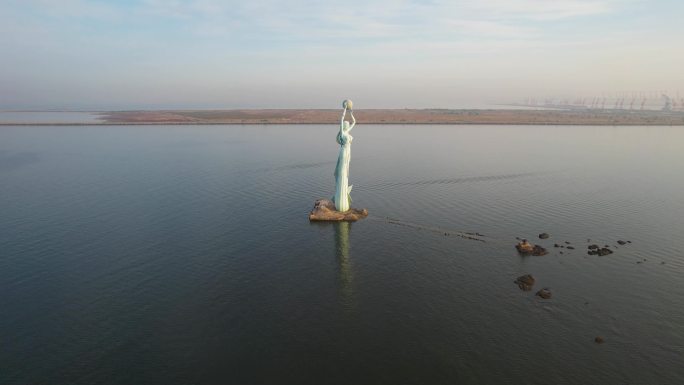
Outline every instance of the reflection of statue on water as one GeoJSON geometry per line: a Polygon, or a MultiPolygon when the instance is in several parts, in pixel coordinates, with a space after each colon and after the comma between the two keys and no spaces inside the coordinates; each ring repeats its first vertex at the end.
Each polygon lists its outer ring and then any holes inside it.
{"type": "Polygon", "coordinates": [[[333,201],[337,210],[343,212],[349,210],[351,203],[351,198],[350,194],[353,187],[348,184],[350,157],[351,159],[351,145],[353,138],[350,133],[356,123],[352,109],[352,102],[346,99],[343,103],[344,108],[340,124],[340,130],[336,138],[337,143],[340,144],[340,150],[334,174],[336,181],[336,187],[333,201]],[[348,121],[344,121],[348,108],[353,123],[350,125],[348,121]]]}
{"type": "Polygon", "coordinates": [[[339,273],[340,279],[342,300],[347,308],[351,304],[353,291],[352,286],[352,274],[349,250],[350,252],[350,243],[349,239],[351,223],[344,221],[342,222],[334,223],[336,255],[340,270],[339,273]]]}

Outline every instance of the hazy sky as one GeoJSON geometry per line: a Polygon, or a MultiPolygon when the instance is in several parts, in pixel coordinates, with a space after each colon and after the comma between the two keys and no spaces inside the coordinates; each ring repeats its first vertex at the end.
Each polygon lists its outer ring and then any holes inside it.
{"type": "Polygon", "coordinates": [[[465,107],[537,97],[585,97],[622,92],[667,90],[684,97],[684,0],[545,0],[311,1],[124,0],[116,1],[57,0],[0,0],[0,109],[41,108],[102,109],[143,108],[289,108],[298,107],[337,108],[343,98],[353,98],[356,107],[465,107]]]}

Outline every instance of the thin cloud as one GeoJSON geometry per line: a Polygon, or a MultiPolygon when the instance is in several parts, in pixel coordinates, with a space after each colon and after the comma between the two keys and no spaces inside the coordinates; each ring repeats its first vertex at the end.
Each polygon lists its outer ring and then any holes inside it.
{"type": "Polygon", "coordinates": [[[185,99],[209,105],[268,107],[273,100],[293,100],[288,93],[297,89],[299,106],[321,106],[324,98],[351,91],[367,94],[367,105],[402,106],[450,106],[455,101],[494,94],[499,100],[517,95],[519,89],[570,93],[581,87],[592,89],[660,87],[683,89],[679,65],[684,60],[677,40],[684,28],[677,17],[683,9],[680,2],[629,0],[396,0],[331,2],[263,0],[244,1],[192,0],[142,0],[121,2],[77,0],[0,0],[0,50],[3,54],[0,75],[0,109],[21,94],[22,103],[79,103],[96,101],[105,108],[108,100],[114,105],[181,103],[185,99]]]}
{"type": "Polygon", "coordinates": [[[215,34],[218,38],[224,33],[232,33],[236,24],[242,26],[247,36],[275,34],[275,40],[301,40],[348,37],[354,39],[399,39],[408,36],[429,34],[432,39],[440,36],[452,36],[456,33],[507,36],[519,37],[532,35],[536,28],[528,22],[540,23],[563,19],[577,18],[605,14],[617,9],[618,5],[613,1],[555,0],[521,0],[439,1],[426,3],[410,1],[348,1],[342,4],[325,2],[286,2],[270,0],[228,4],[224,2],[208,0],[178,1],[146,0],[140,12],[183,20],[191,24],[197,33],[204,36],[215,34]]]}

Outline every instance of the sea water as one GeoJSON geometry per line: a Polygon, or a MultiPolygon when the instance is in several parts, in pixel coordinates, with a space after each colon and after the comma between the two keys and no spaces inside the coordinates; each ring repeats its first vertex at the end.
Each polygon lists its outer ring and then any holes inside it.
{"type": "Polygon", "coordinates": [[[355,128],[350,174],[353,206],[370,210],[370,217],[355,223],[309,223],[306,216],[315,199],[332,197],[335,171],[337,125],[0,127],[0,384],[218,384],[451,384],[455,383],[598,384],[660,384],[680,382],[684,375],[684,129],[680,127],[365,125],[361,122],[355,128]],[[516,236],[548,248],[547,256],[525,258],[515,253],[516,236]],[[531,274],[537,279],[533,291],[523,292],[512,282],[521,274],[531,274]],[[601,257],[586,254],[589,244],[608,245],[615,253],[601,257]],[[544,301],[533,294],[546,286],[553,298],[544,301]],[[544,241],[536,236],[544,231],[551,235],[544,241]]]}

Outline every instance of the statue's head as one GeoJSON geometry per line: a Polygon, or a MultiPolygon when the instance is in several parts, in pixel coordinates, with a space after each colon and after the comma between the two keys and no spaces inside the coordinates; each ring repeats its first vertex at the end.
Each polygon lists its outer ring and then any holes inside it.
{"type": "Polygon", "coordinates": [[[348,121],[344,121],[343,126],[344,124],[344,129],[347,130],[345,129],[349,129],[350,125],[348,121]]]}

